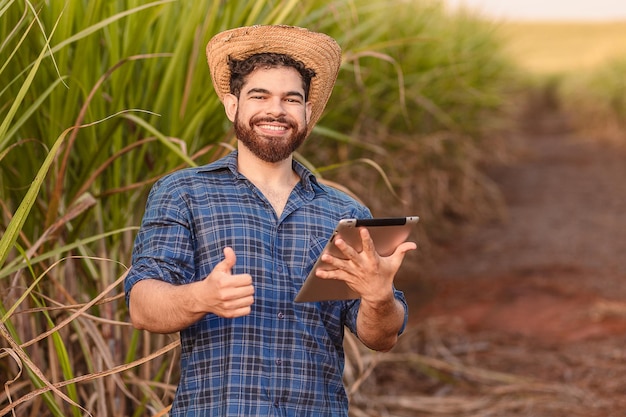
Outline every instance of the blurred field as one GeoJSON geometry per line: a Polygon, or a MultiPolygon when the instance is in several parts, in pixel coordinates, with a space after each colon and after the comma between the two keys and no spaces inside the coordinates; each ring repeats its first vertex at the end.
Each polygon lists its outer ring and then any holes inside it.
{"type": "Polygon", "coordinates": [[[542,74],[560,74],[572,71],[582,71],[593,70],[617,57],[626,56],[626,22],[515,22],[502,23],[502,33],[507,40],[508,51],[514,60],[524,68],[542,74]]]}

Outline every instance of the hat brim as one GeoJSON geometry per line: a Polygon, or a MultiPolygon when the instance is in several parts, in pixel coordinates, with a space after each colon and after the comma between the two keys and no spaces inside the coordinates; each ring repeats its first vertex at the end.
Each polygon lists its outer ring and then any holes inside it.
{"type": "Polygon", "coordinates": [[[308,100],[312,106],[310,119],[308,125],[308,134],[319,119],[331,95],[341,63],[341,49],[334,39],[324,34],[310,31],[304,28],[281,25],[256,25],[258,26],[243,27],[225,31],[214,36],[207,45],[206,50],[207,60],[212,78],[212,82],[219,99],[223,102],[224,96],[230,92],[230,72],[228,64],[229,56],[233,59],[240,60],[259,53],[276,53],[288,55],[301,62],[316,73],[311,82],[308,100]]]}

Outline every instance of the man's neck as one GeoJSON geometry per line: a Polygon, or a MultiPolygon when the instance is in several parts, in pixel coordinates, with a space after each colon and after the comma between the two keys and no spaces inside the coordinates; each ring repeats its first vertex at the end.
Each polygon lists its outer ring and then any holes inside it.
{"type": "Polygon", "coordinates": [[[284,160],[274,163],[261,160],[252,153],[244,146],[238,146],[238,171],[245,176],[253,183],[273,187],[283,187],[287,186],[292,187],[298,179],[293,169],[291,156],[284,160]]]}
{"type": "Polygon", "coordinates": [[[238,169],[249,181],[255,185],[271,204],[278,218],[280,218],[289,196],[291,192],[300,179],[293,169],[291,156],[282,161],[276,163],[272,163],[261,160],[244,147],[240,145],[238,153],[238,169]]]}

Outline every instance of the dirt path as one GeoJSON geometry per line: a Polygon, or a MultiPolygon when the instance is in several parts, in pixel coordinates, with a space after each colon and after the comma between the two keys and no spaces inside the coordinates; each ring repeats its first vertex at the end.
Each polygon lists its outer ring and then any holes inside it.
{"type": "Polygon", "coordinates": [[[498,415],[517,416],[626,416],[626,182],[626,152],[606,145],[594,143],[562,130],[525,133],[522,138],[522,152],[515,164],[490,168],[489,175],[501,186],[508,208],[508,221],[462,230],[459,238],[436,257],[436,266],[429,277],[436,283],[435,297],[414,316],[415,323],[446,323],[439,328],[446,347],[462,334],[466,345],[483,346],[462,358],[484,368],[530,377],[576,390],[581,394],[563,401],[560,407],[552,407],[549,400],[528,403],[498,415]]]}

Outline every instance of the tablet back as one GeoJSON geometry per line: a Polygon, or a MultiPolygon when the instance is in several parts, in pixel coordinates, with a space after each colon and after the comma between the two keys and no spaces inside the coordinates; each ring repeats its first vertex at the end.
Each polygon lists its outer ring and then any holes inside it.
{"type": "MultiPolygon", "coordinates": [[[[406,241],[419,219],[417,216],[404,217],[361,219],[344,219],[340,221],[322,253],[328,252],[337,257],[345,258],[341,252],[334,244],[335,238],[339,236],[357,251],[363,250],[359,231],[361,227],[367,227],[377,252],[382,256],[389,256],[394,252],[397,246],[406,241]]],[[[351,290],[347,284],[339,280],[318,278],[315,274],[316,269],[326,264],[318,259],[295,299],[296,302],[306,302],[332,300],[342,300],[358,298],[358,294],[351,290]]]]}

